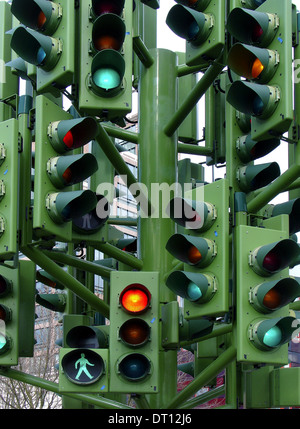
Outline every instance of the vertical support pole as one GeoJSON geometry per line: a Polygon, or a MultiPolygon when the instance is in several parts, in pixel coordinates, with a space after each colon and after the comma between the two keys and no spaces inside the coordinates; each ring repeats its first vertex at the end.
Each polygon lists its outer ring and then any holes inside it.
{"type": "MultiPolygon", "coordinates": [[[[177,133],[169,137],[162,131],[177,109],[177,78],[176,73],[177,57],[174,52],[163,49],[154,49],[150,51],[155,62],[148,68],[141,66],[139,93],[139,123],[140,127],[139,148],[139,182],[146,186],[148,191],[148,201],[155,197],[154,184],[162,184],[173,185],[177,180],[177,133]]],[[[172,258],[164,248],[170,236],[175,233],[175,223],[170,219],[166,217],[164,201],[160,197],[158,206],[151,201],[156,210],[146,217],[141,217],[139,221],[139,257],[144,261],[143,270],[160,272],[160,302],[168,302],[176,299],[166,286],[163,279],[165,273],[172,269],[172,258]]],[[[159,393],[151,396],[149,405],[153,408],[160,408],[176,394],[177,388],[177,354],[175,350],[166,352],[160,351],[160,378],[159,393]]]]}

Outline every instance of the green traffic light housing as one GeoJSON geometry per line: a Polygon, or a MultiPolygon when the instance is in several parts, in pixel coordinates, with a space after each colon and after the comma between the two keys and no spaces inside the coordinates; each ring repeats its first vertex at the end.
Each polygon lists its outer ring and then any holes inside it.
{"type": "Polygon", "coordinates": [[[293,262],[298,256],[300,252],[299,246],[294,240],[290,239],[286,239],[261,246],[256,249],[250,253],[249,263],[251,267],[258,275],[265,276],[270,276],[290,266],[293,262]]]}
{"type": "Polygon", "coordinates": [[[248,115],[257,117],[261,119],[269,118],[274,112],[278,105],[280,98],[280,91],[279,87],[264,85],[243,81],[235,81],[230,87],[227,94],[227,101],[238,110],[248,115]]]}
{"type": "Polygon", "coordinates": [[[275,14],[262,12],[241,8],[234,8],[229,14],[227,22],[227,28],[230,34],[242,43],[254,45],[258,46],[262,48],[266,47],[273,41],[279,26],[279,17],[275,14]]]}
{"type": "Polygon", "coordinates": [[[280,166],[275,162],[257,165],[248,165],[238,168],[237,173],[237,177],[241,190],[247,193],[248,192],[256,190],[268,185],[269,184],[278,177],[280,176],[280,166]]]}
{"type": "Polygon", "coordinates": [[[197,304],[202,304],[207,302],[213,297],[217,290],[216,278],[211,275],[207,273],[206,274],[189,272],[178,271],[174,271],[167,277],[166,284],[168,288],[181,297],[197,304]]]}
{"type": "Polygon", "coordinates": [[[253,46],[247,45],[240,43],[236,43],[230,50],[228,54],[228,66],[237,74],[247,79],[261,84],[266,83],[273,77],[277,70],[277,67],[279,63],[279,55],[277,51],[267,49],[263,49],[253,46]]]}
{"type": "Polygon", "coordinates": [[[117,15],[121,15],[123,8],[124,8],[125,0],[113,0],[109,1],[105,0],[92,0],[92,6],[91,10],[94,17],[100,16],[100,15],[108,13],[112,13],[117,15]]]}
{"type": "Polygon", "coordinates": [[[60,4],[49,1],[43,0],[12,0],[11,10],[12,14],[24,25],[34,30],[43,32],[43,34],[48,35],[52,35],[55,31],[59,25],[61,20],[62,14],[62,8],[60,4]]]}
{"type": "Polygon", "coordinates": [[[56,278],[50,275],[50,274],[43,270],[40,270],[36,271],[36,280],[52,288],[57,289],[63,290],[65,288],[64,285],[59,282],[58,282],[56,278]]]}
{"type": "Polygon", "coordinates": [[[300,198],[297,198],[274,206],[272,210],[272,212],[271,216],[273,217],[278,216],[282,214],[286,214],[289,215],[289,234],[292,235],[300,231],[300,198]]]}
{"type": "Polygon", "coordinates": [[[41,68],[46,71],[51,71],[55,67],[59,60],[62,52],[62,44],[61,40],[44,35],[23,26],[20,26],[13,30],[12,29],[11,47],[15,52],[27,62],[41,68]]]}
{"type": "Polygon", "coordinates": [[[84,117],[86,118],[81,118],[51,122],[49,125],[47,134],[52,146],[59,153],[64,153],[67,151],[73,150],[83,146],[88,143],[96,137],[98,133],[98,126],[97,122],[94,118],[90,117],[84,117]]]}
{"type": "Polygon", "coordinates": [[[211,240],[205,238],[199,237],[195,237],[187,235],[181,234],[174,234],[168,241],[166,245],[166,249],[177,259],[192,266],[196,266],[200,268],[208,266],[212,261],[216,255],[217,251],[215,243],[211,240]]]}
{"type": "Polygon", "coordinates": [[[300,296],[300,286],[298,282],[293,278],[285,278],[281,279],[263,283],[258,285],[250,291],[249,298],[250,302],[255,308],[259,312],[267,314],[277,310],[293,302],[296,298],[300,296]]]}
{"type": "Polygon", "coordinates": [[[122,90],[122,84],[125,72],[125,61],[123,57],[119,52],[112,49],[106,49],[97,53],[93,59],[91,67],[91,73],[89,81],[89,85],[94,92],[99,95],[105,97],[113,97],[122,90]]]}
{"type": "Polygon", "coordinates": [[[210,4],[211,0],[175,0],[175,2],[187,7],[189,7],[199,11],[201,11],[205,10],[208,6],[210,4]]]}
{"type": "Polygon", "coordinates": [[[126,33],[126,27],[124,22],[122,18],[115,14],[111,13],[105,13],[97,18],[94,23],[92,31],[92,47],[96,52],[101,51],[107,49],[112,49],[118,51],[120,51],[124,42],[126,33]]]}
{"type": "Polygon", "coordinates": [[[201,201],[190,200],[179,197],[174,197],[176,198],[171,199],[167,207],[167,213],[173,221],[183,228],[189,229],[198,230],[202,232],[208,230],[213,224],[217,218],[217,214],[215,206],[209,203],[201,201]]]}
{"type": "Polygon", "coordinates": [[[84,215],[89,212],[93,210],[97,205],[97,201],[96,194],[88,189],[83,191],[77,191],[54,193],[49,193],[46,198],[46,208],[51,219],[56,223],[61,224],[72,220],[84,215]]]}
{"type": "Polygon", "coordinates": [[[57,312],[61,312],[63,313],[65,309],[67,301],[66,295],[64,294],[37,294],[36,297],[36,302],[45,308],[49,309],[49,310],[57,312]]]}
{"type": "Polygon", "coordinates": [[[211,14],[209,15],[181,5],[182,4],[177,4],[171,8],[167,17],[166,22],[172,31],[178,36],[186,40],[196,46],[201,45],[209,36],[211,32],[213,25],[213,18],[211,14]]]}
{"type": "Polygon", "coordinates": [[[266,140],[254,141],[251,137],[251,133],[240,137],[238,137],[236,144],[237,153],[241,161],[245,164],[265,156],[269,154],[279,146],[281,142],[280,139],[273,138],[266,140]]]}
{"type": "Polygon", "coordinates": [[[89,153],[82,154],[65,156],[50,158],[47,164],[47,172],[50,179],[54,186],[58,188],[63,188],[66,186],[70,186],[79,183],[83,181],[92,175],[96,172],[98,168],[98,164],[95,156],[89,153]]]}
{"type": "Polygon", "coordinates": [[[261,350],[267,351],[271,351],[278,348],[284,344],[290,341],[294,332],[297,328],[295,323],[296,319],[293,317],[289,316],[287,317],[277,318],[264,320],[260,320],[254,323],[249,326],[248,337],[255,347],[261,350]]]}

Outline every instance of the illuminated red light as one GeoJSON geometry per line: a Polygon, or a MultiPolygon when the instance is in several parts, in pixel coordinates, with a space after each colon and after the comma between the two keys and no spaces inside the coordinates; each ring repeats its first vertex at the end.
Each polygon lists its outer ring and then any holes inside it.
{"type": "Polygon", "coordinates": [[[74,143],[74,139],[72,134],[71,131],[68,131],[64,137],[63,140],[64,144],[69,148],[71,148],[72,147],[74,143]]]}
{"type": "Polygon", "coordinates": [[[147,309],[150,303],[150,299],[151,295],[147,289],[141,285],[137,285],[133,284],[123,290],[120,297],[120,302],[123,308],[127,311],[134,314],[138,314],[142,312],[147,309]]]}

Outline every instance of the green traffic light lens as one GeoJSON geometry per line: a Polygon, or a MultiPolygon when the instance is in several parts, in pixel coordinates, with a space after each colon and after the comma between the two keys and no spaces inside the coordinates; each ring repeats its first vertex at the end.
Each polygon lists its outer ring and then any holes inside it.
{"type": "Polygon", "coordinates": [[[46,53],[44,49],[41,47],[40,47],[37,52],[37,65],[42,65],[42,64],[46,57],[46,53]]]}
{"type": "Polygon", "coordinates": [[[141,354],[135,353],[136,354],[131,354],[122,359],[119,365],[119,370],[122,376],[127,379],[131,381],[139,381],[145,378],[149,374],[150,370],[150,362],[145,356],[141,354]]]}
{"type": "Polygon", "coordinates": [[[102,68],[104,69],[99,69],[94,72],[93,76],[93,80],[96,86],[107,91],[114,89],[120,86],[121,82],[121,80],[120,76],[116,70],[108,68],[102,68]]]}
{"type": "Polygon", "coordinates": [[[200,299],[203,295],[200,288],[195,283],[191,282],[190,282],[187,287],[187,294],[192,301],[196,301],[200,299]]]}
{"type": "Polygon", "coordinates": [[[0,352],[4,349],[7,343],[6,337],[4,335],[0,334],[0,352]]]}
{"type": "Polygon", "coordinates": [[[279,327],[278,326],[274,326],[266,332],[263,338],[263,343],[269,347],[275,347],[279,346],[282,339],[282,333],[279,327]]]}
{"type": "Polygon", "coordinates": [[[200,29],[196,21],[193,21],[189,27],[188,30],[187,35],[188,33],[188,39],[191,40],[195,39],[200,30],[200,29]]]}

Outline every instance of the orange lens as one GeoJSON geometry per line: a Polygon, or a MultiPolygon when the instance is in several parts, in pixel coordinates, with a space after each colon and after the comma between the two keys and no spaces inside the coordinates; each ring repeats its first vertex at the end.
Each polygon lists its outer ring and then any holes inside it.
{"type": "Polygon", "coordinates": [[[252,66],[252,77],[253,79],[258,78],[264,69],[264,67],[260,60],[257,57],[252,66]]]}
{"type": "Polygon", "coordinates": [[[148,307],[150,299],[150,294],[149,294],[145,291],[139,288],[135,287],[132,287],[122,292],[121,297],[121,304],[125,310],[129,311],[128,312],[137,314],[143,311],[148,307]]]}
{"type": "Polygon", "coordinates": [[[94,45],[96,49],[100,51],[106,49],[120,50],[120,44],[118,40],[114,37],[108,35],[104,35],[106,36],[99,37],[94,40],[94,45]]]}
{"type": "Polygon", "coordinates": [[[149,338],[150,333],[150,329],[148,325],[144,320],[140,319],[130,319],[123,324],[120,329],[119,333],[121,340],[129,345],[134,346],[139,346],[144,344],[149,338]]]}
{"type": "Polygon", "coordinates": [[[188,251],[188,259],[190,263],[195,264],[199,263],[201,261],[202,257],[202,256],[199,250],[194,246],[192,246],[188,251]]]}
{"type": "Polygon", "coordinates": [[[275,309],[280,305],[281,301],[281,297],[279,293],[275,289],[271,289],[269,292],[268,291],[264,297],[263,302],[263,304],[264,306],[270,309],[275,309]]]}
{"type": "Polygon", "coordinates": [[[46,22],[46,18],[45,14],[41,11],[38,16],[37,25],[38,29],[40,29],[44,26],[46,22]]]}

